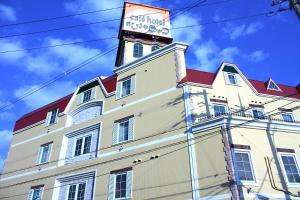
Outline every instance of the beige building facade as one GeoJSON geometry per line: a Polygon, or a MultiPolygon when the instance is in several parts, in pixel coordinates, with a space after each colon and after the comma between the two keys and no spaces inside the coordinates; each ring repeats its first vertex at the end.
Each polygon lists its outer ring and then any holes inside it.
{"type": "Polygon", "coordinates": [[[168,10],[125,2],[124,7],[131,5],[130,12],[123,11],[123,17],[130,13],[128,24],[132,28],[139,19],[149,28],[148,32],[135,32],[129,28],[121,28],[119,35],[120,42],[114,72],[109,78],[97,77],[81,85],[71,94],[23,116],[16,122],[11,146],[0,181],[0,199],[57,200],[85,200],[106,199],[110,200],[129,199],[191,199],[195,200],[246,199],[300,199],[299,143],[300,139],[300,87],[294,87],[278,84],[271,79],[265,82],[247,79],[235,64],[223,63],[215,73],[199,71],[186,68],[185,54],[189,45],[171,41],[168,22],[168,10]],[[144,7],[147,13],[154,9],[164,13],[147,20],[140,17],[144,7]],[[131,8],[136,5],[136,10],[131,8]]]}

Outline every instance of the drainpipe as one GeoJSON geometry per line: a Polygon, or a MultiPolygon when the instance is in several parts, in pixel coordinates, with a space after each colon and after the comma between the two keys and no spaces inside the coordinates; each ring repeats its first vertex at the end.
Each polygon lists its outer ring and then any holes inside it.
{"type": "Polygon", "coordinates": [[[190,172],[191,179],[192,195],[192,199],[195,200],[200,200],[199,180],[197,170],[196,151],[195,152],[194,138],[191,127],[193,122],[191,108],[190,103],[190,99],[189,86],[183,86],[184,97],[185,111],[186,126],[187,128],[186,133],[187,137],[188,149],[189,156],[190,172]]]}

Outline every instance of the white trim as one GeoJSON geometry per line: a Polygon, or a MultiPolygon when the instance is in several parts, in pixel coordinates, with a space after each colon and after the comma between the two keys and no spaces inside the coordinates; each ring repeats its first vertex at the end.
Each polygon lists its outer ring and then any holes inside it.
{"type": "Polygon", "coordinates": [[[211,196],[207,196],[201,197],[201,200],[220,200],[227,199],[225,200],[231,199],[232,195],[231,193],[228,193],[224,194],[211,196]]]}
{"type": "Polygon", "coordinates": [[[150,100],[156,97],[172,92],[176,90],[177,89],[175,86],[174,88],[170,88],[154,94],[140,99],[126,104],[126,105],[113,108],[113,109],[107,111],[103,111],[103,115],[105,115],[109,114],[113,112],[115,112],[127,107],[140,103],[145,101],[150,100]]]}
{"type": "Polygon", "coordinates": [[[44,137],[49,135],[60,131],[66,128],[64,127],[60,128],[59,128],[49,132],[43,134],[29,139],[27,140],[25,140],[21,142],[11,145],[11,148],[18,146],[22,144],[24,144],[40,138],[44,137]]]}
{"type": "Polygon", "coordinates": [[[299,163],[297,155],[294,153],[281,152],[277,152],[280,158],[279,157],[280,163],[280,165],[284,175],[285,181],[286,182],[288,187],[295,187],[299,188],[300,187],[300,183],[293,183],[289,182],[284,165],[282,160],[282,156],[289,156],[293,157],[297,168],[298,174],[300,175],[299,163]]]}
{"type": "MultiPolygon", "coordinates": [[[[138,149],[143,149],[143,148],[158,144],[171,141],[174,140],[184,137],[186,137],[186,134],[184,133],[177,133],[175,135],[159,139],[151,141],[146,143],[140,144],[133,146],[124,148],[121,152],[118,150],[113,151],[99,155],[98,158],[101,158],[109,156],[114,155],[125,152],[132,151],[138,149]]],[[[15,178],[19,178],[25,176],[34,174],[38,174],[38,173],[55,169],[62,167],[63,166],[56,165],[55,166],[47,167],[48,168],[43,168],[27,172],[20,174],[15,175],[3,178],[0,179],[0,182],[7,181],[5,180],[10,180],[15,178]]],[[[96,159],[97,157],[93,158],[96,159]]]]}
{"type": "Polygon", "coordinates": [[[271,77],[268,81],[267,90],[279,91],[283,91],[281,89],[275,82],[271,77]],[[277,89],[270,88],[271,81],[277,88],[277,89]]]}
{"type": "Polygon", "coordinates": [[[184,95],[185,111],[185,115],[187,131],[188,153],[189,152],[190,172],[191,178],[192,192],[192,196],[193,200],[197,200],[200,199],[200,194],[199,179],[197,171],[198,170],[197,165],[196,157],[196,153],[193,136],[191,126],[193,124],[193,120],[191,114],[190,102],[189,93],[189,86],[185,86],[183,87],[184,95]]]}
{"type": "Polygon", "coordinates": [[[136,67],[142,64],[152,60],[156,59],[161,56],[166,54],[177,49],[182,49],[185,51],[187,50],[188,46],[188,44],[184,43],[174,42],[174,43],[167,45],[164,47],[156,51],[150,53],[142,57],[136,59],[131,62],[125,64],[121,66],[115,68],[113,71],[118,74],[122,73],[128,70],[136,67]]]}
{"type": "Polygon", "coordinates": [[[272,121],[270,126],[270,121],[269,121],[265,119],[254,120],[250,122],[249,121],[249,118],[233,116],[221,116],[210,120],[204,121],[197,123],[192,126],[192,131],[194,132],[208,130],[225,125],[229,123],[228,121],[230,121],[230,125],[241,125],[238,127],[244,127],[254,129],[266,130],[267,128],[271,131],[277,131],[290,132],[299,134],[300,128],[300,124],[298,123],[293,123],[277,121],[272,121]],[[249,122],[250,123],[245,124],[243,124],[247,122],[249,122]]]}
{"type": "Polygon", "coordinates": [[[252,160],[251,150],[233,148],[232,151],[233,163],[235,171],[235,175],[237,179],[237,184],[240,185],[247,185],[258,186],[257,183],[255,172],[255,169],[252,160]],[[251,170],[252,174],[254,180],[252,181],[248,181],[240,180],[240,178],[238,174],[238,167],[236,163],[237,162],[236,159],[235,153],[246,153],[248,156],[251,170]]]}
{"type": "MultiPolygon", "coordinates": [[[[249,192],[251,193],[243,193],[241,196],[243,197],[256,199],[259,196],[271,199],[285,199],[287,198],[286,195],[281,193],[282,194],[277,194],[261,193],[253,193],[249,192]]],[[[289,199],[292,200],[300,200],[300,197],[295,197],[289,196],[289,199]]]]}
{"type": "MultiPolygon", "coordinates": [[[[99,116],[101,116],[109,114],[120,110],[127,107],[132,106],[136,104],[141,103],[145,101],[147,101],[157,97],[174,91],[178,89],[179,88],[173,87],[154,94],[140,99],[129,103],[123,106],[120,106],[107,111],[104,111],[104,107],[103,106],[102,115],[99,116]]],[[[62,127],[57,129],[56,129],[45,134],[40,135],[18,143],[11,145],[11,148],[15,147],[19,145],[24,144],[37,139],[47,136],[54,133],[65,129],[69,127],[62,127]]],[[[104,103],[103,104],[104,106],[104,103]]]]}

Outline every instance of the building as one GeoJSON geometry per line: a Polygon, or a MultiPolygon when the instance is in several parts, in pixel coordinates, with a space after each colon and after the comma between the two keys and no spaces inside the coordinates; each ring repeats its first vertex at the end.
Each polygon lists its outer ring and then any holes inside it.
{"type": "Polygon", "coordinates": [[[299,199],[300,185],[299,161],[300,153],[299,145],[300,117],[300,86],[294,87],[278,84],[272,78],[265,82],[247,79],[235,64],[223,63],[215,73],[186,69],[185,54],[189,45],[172,41],[169,16],[169,10],[125,2],[119,36],[120,40],[114,73],[106,78],[97,77],[81,85],[71,94],[23,116],[16,122],[11,146],[0,181],[0,199],[86,200],[97,199],[275,199],[299,199]]]}

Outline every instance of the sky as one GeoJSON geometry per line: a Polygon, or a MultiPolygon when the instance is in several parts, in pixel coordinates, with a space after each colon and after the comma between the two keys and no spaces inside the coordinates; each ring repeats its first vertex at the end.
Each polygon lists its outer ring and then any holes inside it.
{"type": "MultiPolygon", "coordinates": [[[[223,61],[235,63],[248,78],[259,80],[266,80],[270,77],[277,83],[295,86],[300,83],[300,61],[299,57],[300,31],[300,20],[293,11],[288,11],[240,20],[225,21],[226,20],[279,9],[279,6],[271,7],[271,0],[252,0],[251,2],[244,0],[203,0],[202,4],[186,12],[179,13],[178,9],[186,7],[197,1],[169,0],[164,0],[148,4],[150,5],[171,9],[172,28],[193,25],[199,25],[194,27],[171,30],[174,40],[190,44],[186,57],[187,67],[205,71],[215,72],[223,61]],[[215,21],[223,21],[225,22],[206,25],[204,24],[215,21]]],[[[110,9],[110,10],[49,21],[10,26],[4,25],[77,13],[121,7],[124,0],[32,0],[28,1],[0,0],[0,107],[14,101],[25,93],[36,89],[43,83],[97,54],[106,52],[118,43],[117,39],[111,39],[52,48],[4,53],[6,51],[90,40],[108,37],[117,37],[120,20],[113,21],[57,31],[53,31],[32,35],[12,36],[33,32],[81,24],[90,23],[114,19],[120,19],[122,9],[110,9]]],[[[97,76],[106,76],[111,75],[116,55],[115,50],[75,72],[57,81],[52,85],[4,109],[0,110],[0,173],[7,154],[12,137],[12,131],[15,121],[26,113],[73,92],[78,85],[97,76]]],[[[133,2],[143,3],[150,2],[155,0],[137,0],[133,2]]]]}

